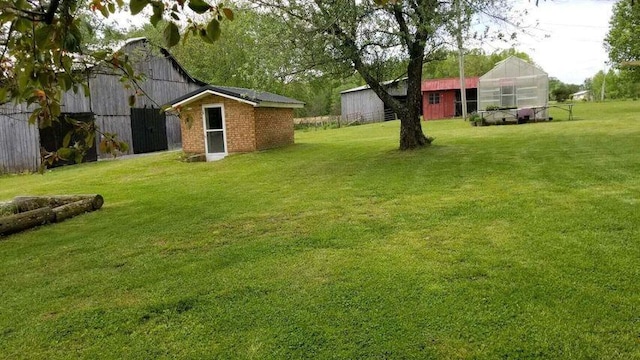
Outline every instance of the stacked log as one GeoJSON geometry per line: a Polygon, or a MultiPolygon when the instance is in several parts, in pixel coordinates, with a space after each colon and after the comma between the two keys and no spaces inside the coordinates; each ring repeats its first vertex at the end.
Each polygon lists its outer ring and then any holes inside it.
{"type": "Polygon", "coordinates": [[[70,195],[48,196],[23,196],[15,197],[11,202],[0,203],[0,236],[17,232],[34,227],[50,223],[60,222],[64,220],[83,213],[97,210],[101,208],[104,202],[103,196],[97,194],[89,195],[70,195]]]}

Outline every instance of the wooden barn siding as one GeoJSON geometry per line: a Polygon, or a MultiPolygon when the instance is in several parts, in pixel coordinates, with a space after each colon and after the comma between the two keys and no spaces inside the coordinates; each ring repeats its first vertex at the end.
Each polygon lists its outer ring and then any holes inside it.
{"type": "MultiPolygon", "coordinates": [[[[116,133],[119,139],[128,143],[130,147],[129,153],[132,153],[131,112],[129,105],[129,97],[135,91],[124,89],[119,76],[100,69],[96,69],[90,79],[91,103],[90,108],[88,100],[81,95],[66,94],[64,111],[73,112],[93,111],[96,115],[96,123],[103,132],[116,133]]],[[[147,49],[147,44],[136,43],[125,46],[125,50],[131,52],[133,61],[137,61],[134,66],[137,72],[145,74],[145,80],[140,83],[141,87],[148,96],[137,96],[134,107],[154,107],[159,108],[170,101],[201,87],[192,82],[174,67],[170,59],[164,57],[159,51],[147,49]]],[[[167,141],[169,149],[179,149],[181,145],[181,134],[180,121],[177,116],[167,114],[167,141]]],[[[100,157],[107,157],[111,155],[100,153],[100,157]]]]}
{"type": "MultiPolygon", "coordinates": [[[[119,138],[132,146],[131,122],[128,96],[134,92],[125,89],[119,80],[120,76],[95,68],[90,78],[91,104],[81,89],[76,95],[72,90],[64,94],[61,102],[63,112],[94,112],[97,126],[104,132],[117,133],[119,138]]],[[[36,171],[40,161],[39,146],[39,134],[36,126],[30,126],[27,121],[32,111],[24,105],[0,107],[0,172],[36,171]]],[[[141,86],[154,101],[150,100],[143,96],[138,96],[135,107],[154,106],[161,106],[172,100],[199,88],[201,86],[192,82],[175,68],[170,59],[166,58],[157,50],[149,50],[153,56],[146,55],[147,44],[138,42],[125,46],[125,50],[135,53],[134,59],[142,59],[134,66],[136,70],[148,74],[141,86]],[[143,51],[133,50],[141,47],[143,51]]],[[[177,116],[167,114],[167,137],[169,149],[177,149],[181,147],[181,138],[180,121],[177,116]]],[[[108,157],[111,155],[99,153],[99,157],[108,157]]]]}
{"type": "Polygon", "coordinates": [[[341,110],[343,119],[352,120],[363,119],[366,121],[380,120],[384,118],[384,104],[375,93],[373,90],[360,90],[341,94],[341,110]]]}
{"type": "Polygon", "coordinates": [[[40,163],[39,144],[39,133],[36,125],[29,125],[28,121],[31,111],[24,105],[12,106],[0,106],[0,173],[9,172],[33,171],[37,169],[40,163]]]}

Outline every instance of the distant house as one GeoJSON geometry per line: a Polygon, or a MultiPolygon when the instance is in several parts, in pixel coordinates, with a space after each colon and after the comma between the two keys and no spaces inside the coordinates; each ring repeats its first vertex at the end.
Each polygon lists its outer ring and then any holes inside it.
{"type": "Polygon", "coordinates": [[[592,99],[591,93],[590,90],[584,90],[571,94],[569,98],[575,101],[591,101],[592,99]]]}
{"type": "MultiPolygon", "coordinates": [[[[347,121],[356,121],[369,122],[394,120],[396,116],[391,109],[387,107],[373,90],[367,85],[346,90],[341,92],[341,114],[343,119],[347,121]]],[[[406,102],[407,92],[407,78],[397,80],[387,81],[382,83],[386,88],[390,95],[402,102],[406,102]]]]}
{"type": "MultiPolygon", "coordinates": [[[[135,107],[130,107],[128,99],[135,91],[123,89],[119,74],[115,74],[108,67],[96,66],[86,69],[91,97],[87,97],[80,91],[77,95],[70,91],[64,94],[61,101],[62,116],[95,123],[103,132],[116,133],[119,138],[130,145],[129,153],[144,153],[181,147],[180,121],[177,116],[163,113],[159,110],[162,104],[199,88],[205,84],[189,75],[168,51],[153,45],[144,38],[129,39],[120,50],[128,54],[132,60],[134,70],[145,75],[147,79],[139,84],[147,96],[137,96],[135,107]]],[[[5,104],[0,107],[0,172],[35,171],[40,164],[40,147],[50,151],[56,150],[68,129],[61,125],[55,128],[38,129],[38,126],[28,125],[28,119],[34,108],[25,104],[5,104]]],[[[94,160],[101,156],[108,156],[95,149],[94,143],[93,155],[84,160],[94,160]]]]}
{"type": "Polygon", "coordinates": [[[271,93],[241,88],[207,85],[173,100],[169,104],[173,110],[179,111],[182,122],[182,148],[186,153],[205,154],[207,161],[220,159],[231,153],[256,151],[293,144],[294,140],[293,108],[303,108],[304,102],[271,93]]]}
{"type": "MultiPolygon", "coordinates": [[[[448,118],[462,115],[461,88],[459,78],[446,78],[444,79],[431,79],[423,81],[421,88],[423,97],[422,102],[423,116],[424,120],[430,120],[448,118]]],[[[477,90],[479,78],[477,77],[465,78],[467,109],[469,113],[477,110],[477,90]]]]}

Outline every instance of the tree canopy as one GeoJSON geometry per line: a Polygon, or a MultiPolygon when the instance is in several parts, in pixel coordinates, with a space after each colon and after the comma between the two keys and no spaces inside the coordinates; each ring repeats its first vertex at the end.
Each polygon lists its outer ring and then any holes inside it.
{"type": "Polygon", "coordinates": [[[605,48],[607,49],[611,63],[616,67],[625,72],[628,72],[640,82],[640,6],[634,5],[631,0],[620,0],[613,6],[613,13],[610,22],[610,28],[605,40],[605,48]]]}

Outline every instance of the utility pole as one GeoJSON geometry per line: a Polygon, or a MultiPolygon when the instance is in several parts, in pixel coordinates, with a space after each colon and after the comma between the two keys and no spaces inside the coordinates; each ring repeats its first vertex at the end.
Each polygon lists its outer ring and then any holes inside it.
{"type": "Polygon", "coordinates": [[[605,98],[605,92],[606,74],[606,66],[603,70],[603,77],[601,93],[601,101],[604,102],[605,98]]]}
{"type": "Polygon", "coordinates": [[[466,88],[464,66],[464,54],[462,34],[463,30],[462,19],[462,8],[460,4],[460,0],[455,0],[455,5],[456,7],[458,24],[456,33],[458,50],[459,64],[460,89],[461,95],[461,104],[462,114],[463,120],[467,121],[467,109],[466,92],[466,88]]]}

